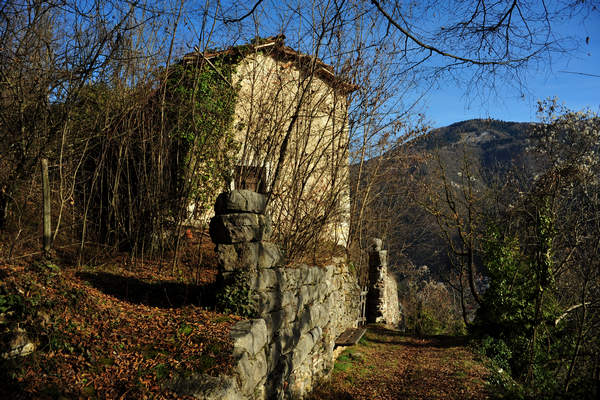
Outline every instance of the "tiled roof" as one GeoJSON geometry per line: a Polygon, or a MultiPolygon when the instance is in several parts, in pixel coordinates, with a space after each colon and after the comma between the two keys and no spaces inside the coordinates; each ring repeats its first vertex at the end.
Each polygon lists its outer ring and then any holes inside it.
{"type": "Polygon", "coordinates": [[[244,56],[254,52],[261,51],[277,60],[294,62],[301,69],[305,71],[311,70],[314,60],[315,74],[326,82],[331,86],[341,90],[345,93],[351,92],[357,89],[357,86],[336,75],[333,67],[325,63],[317,58],[315,61],[313,56],[299,52],[289,47],[284,45],[285,35],[272,36],[274,37],[265,38],[247,45],[232,47],[224,50],[199,52],[195,51],[187,54],[183,57],[182,62],[188,64],[201,62],[219,57],[239,55],[244,56]]]}

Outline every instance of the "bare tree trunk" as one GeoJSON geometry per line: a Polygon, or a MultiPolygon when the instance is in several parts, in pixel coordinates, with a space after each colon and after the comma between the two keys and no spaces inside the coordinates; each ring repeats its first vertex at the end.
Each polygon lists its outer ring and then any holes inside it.
{"type": "Polygon", "coordinates": [[[475,267],[474,252],[472,240],[471,241],[468,250],[468,269],[467,267],[468,274],[468,278],[470,290],[476,302],[480,305],[482,304],[482,300],[480,295],[477,290],[475,284],[475,267]]]}
{"type": "Polygon", "coordinates": [[[2,188],[0,191],[0,230],[5,228],[8,216],[9,202],[9,197],[5,192],[6,188],[2,188]]]}
{"type": "Polygon", "coordinates": [[[464,294],[463,275],[462,270],[459,276],[460,290],[461,311],[462,317],[466,327],[469,327],[469,324],[467,312],[465,298],[464,294]]]}
{"type": "Polygon", "coordinates": [[[528,360],[526,382],[530,384],[533,380],[533,367],[535,355],[535,350],[537,338],[539,319],[541,312],[542,305],[544,292],[540,284],[538,282],[538,292],[536,298],[535,312],[533,326],[533,330],[531,340],[529,346],[528,353],[529,351],[528,360]]]}
{"type": "Polygon", "coordinates": [[[583,306],[581,321],[578,328],[577,335],[577,339],[575,349],[570,363],[568,372],[565,380],[564,389],[565,393],[569,392],[568,391],[569,387],[575,366],[580,350],[583,339],[585,322],[587,315],[586,298],[587,280],[586,280],[583,287],[582,294],[582,308],[583,306]]]}

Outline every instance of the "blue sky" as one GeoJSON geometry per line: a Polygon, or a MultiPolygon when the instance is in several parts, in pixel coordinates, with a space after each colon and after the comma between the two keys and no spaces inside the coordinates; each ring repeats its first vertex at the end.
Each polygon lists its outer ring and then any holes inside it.
{"type": "Polygon", "coordinates": [[[595,111],[600,111],[600,16],[596,13],[581,24],[574,26],[564,26],[560,28],[578,36],[591,38],[588,45],[583,39],[580,50],[568,56],[554,57],[552,64],[528,70],[526,74],[526,86],[523,91],[507,86],[498,87],[498,95],[481,100],[472,100],[464,89],[453,84],[432,89],[426,97],[424,112],[433,127],[439,127],[463,120],[475,118],[492,118],[510,121],[536,121],[536,100],[555,96],[569,108],[578,110],[587,107],[595,111]],[[588,76],[564,72],[565,71],[591,74],[596,76],[588,76]]]}
{"type": "MultiPolygon", "coordinates": [[[[432,83],[436,86],[428,91],[417,110],[424,114],[429,127],[437,127],[472,118],[492,118],[510,121],[536,121],[537,100],[555,96],[568,107],[575,110],[587,107],[599,112],[600,98],[600,11],[594,10],[587,14],[585,5],[567,7],[563,15],[559,10],[564,1],[549,1],[555,13],[552,19],[552,31],[555,37],[567,37],[577,42],[579,49],[553,58],[550,63],[543,61],[522,72],[523,87],[502,81],[501,73],[489,75],[483,78],[483,85],[489,79],[495,80],[496,92],[481,99],[475,92],[488,93],[485,89],[467,88],[456,82],[469,81],[470,73],[475,67],[467,67],[463,70],[453,70],[454,74],[441,75],[435,80],[423,79],[416,84],[412,100],[408,94],[404,100],[410,101],[420,97],[423,92],[423,87],[432,83]],[[585,37],[591,38],[587,44],[585,37]],[[575,73],[597,75],[588,76],[575,73]]],[[[245,43],[257,34],[263,37],[283,33],[287,35],[286,44],[310,54],[312,36],[304,31],[311,24],[311,1],[300,8],[302,1],[298,1],[298,13],[293,6],[296,2],[282,2],[272,0],[261,3],[253,17],[245,20],[239,29],[223,30],[222,37],[215,33],[221,42],[213,47],[245,43]]],[[[430,9],[428,1],[421,2],[398,2],[404,5],[406,14],[420,23],[411,25],[411,29],[420,34],[428,41],[451,53],[461,54],[460,45],[451,41],[448,48],[427,33],[445,25],[451,26],[457,19],[461,19],[475,2],[435,2],[441,10],[430,9]]],[[[225,0],[219,3],[226,14],[232,16],[242,16],[255,2],[225,0]]],[[[371,33],[364,33],[366,41],[379,39],[387,24],[370,28],[371,33]]],[[[452,62],[434,56],[424,71],[452,62]]],[[[537,0],[525,2],[530,5],[529,16],[535,16],[537,0]]],[[[570,47],[572,42],[561,40],[558,44],[570,47]]],[[[352,40],[352,24],[349,24],[350,32],[348,40],[352,40]]],[[[196,35],[191,35],[190,44],[197,40],[196,35]]],[[[543,28],[538,21],[533,30],[543,28]]],[[[504,2],[496,2],[497,7],[502,9],[504,2]]],[[[424,52],[415,51],[416,59],[424,52]]],[[[401,69],[407,66],[398,60],[401,69]]],[[[546,39],[535,36],[535,41],[546,39]]],[[[397,34],[398,41],[403,35],[397,34]]],[[[407,81],[413,78],[408,74],[407,81]]],[[[368,50],[363,56],[369,56],[368,50]]],[[[189,51],[191,44],[184,51],[189,51]]]]}

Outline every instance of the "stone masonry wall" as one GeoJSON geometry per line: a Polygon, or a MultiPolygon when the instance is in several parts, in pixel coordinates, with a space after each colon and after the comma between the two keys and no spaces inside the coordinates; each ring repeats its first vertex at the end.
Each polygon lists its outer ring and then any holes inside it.
{"type": "Polygon", "coordinates": [[[251,398],[293,398],[300,397],[310,390],[317,379],[328,373],[334,365],[333,351],[335,340],[346,328],[355,326],[358,315],[358,286],[353,282],[344,264],[323,267],[313,267],[301,265],[294,268],[278,267],[259,270],[252,285],[253,292],[260,318],[239,323],[231,334],[234,340],[234,356],[239,358],[238,368],[240,373],[242,393],[251,398]]]}
{"type": "Polygon", "coordinates": [[[303,265],[286,266],[278,247],[267,241],[271,229],[269,218],[264,214],[265,196],[244,189],[221,194],[215,205],[216,215],[211,222],[210,231],[219,259],[221,285],[240,284],[239,280],[244,279],[249,286],[251,299],[257,318],[239,322],[233,328],[231,334],[234,344],[234,357],[237,363],[235,377],[218,379],[206,378],[212,385],[196,385],[195,389],[186,392],[200,398],[279,399],[300,398],[310,390],[317,379],[327,374],[332,368],[335,361],[333,351],[336,338],[347,328],[356,326],[359,315],[359,303],[360,289],[344,263],[340,261],[325,267],[303,265]]]}
{"type": "Polygon", "coordinates": [[[394,276],[387,270],[387,251],[382,249],[382,239],[372,238],[369,253],[369,285],[367,297],[366,312],[366,318],[368,323],[383,323],[393,326],[397,326],[400,320],[400,314],[397,283],[394,276]]]}

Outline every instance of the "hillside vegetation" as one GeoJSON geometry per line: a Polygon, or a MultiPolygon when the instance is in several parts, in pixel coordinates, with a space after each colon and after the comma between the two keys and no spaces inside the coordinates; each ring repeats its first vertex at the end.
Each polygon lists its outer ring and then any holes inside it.
{"type": "Polygon", "coordinates": [[[0,265],[0,324],[2,349],[12,348],[15,354],[3,354],[0,360],[0,397],[8,399],[119,398],[186,398],[177,393],[179,377],[192,373],[216,375],[229,372],[232,364],[229,327],[241,317],[209,311],[205,307],[214,283],[214,269],[200,269],[199,279],[186,279],[155,263],[124,265],[120,257],[102,267],[75,268],[58,266],[41,260],[26,264],[0,265]]]}
{"type": "Polygon", "coordinates": [[[432,131],[370,160],[368,172],[358,184],[376,193],[370,205],[378,213],[366,235],[383,234],[389,247],[396,274],[400,278],[407,329],[437,333],[461,332],[460,326],[480,340],[484,352],[520,383],[513,396],[539,398],[591,398],[598,392],[599,368],[598,360],[600,273],[597,262],[600,242],[600,165],[597,155],[600,148],[600,121],[594,112],[568,110],[555,100],[540,102],[540,123],[530,124],[483,120],[465,121],[432,131]]]}
{"type": "Polygon", "coordinates": [[[392,264],[401,264],[408,261],[417,266],[426,265],[437,276],[441,276],[448,268],[449,260],[445,250],[446,244],[441,240],[439,227],[434,218],[423,208],[430,192],[443,189],[441,175],[445,175],[450,185],[458,185],[463,181],[462,174],[466,162],[475,179],[474,185],[482,189],[497,186],[510,173],[520,169],[523,176],[533,176],[533,157],[527,152],[530,123],[507,122],[491,120],[469,120],[455,123],[446,127],[434,129],[369,161],[371,168],[377,167],[381,176],[375,183],[379,197],[373,204],[385,213],[385,217],[393,218],[393,224],[386,226],[384,233],[389,247],[392,264]],[[396,175],[409,175],[411,180],[400,180],[396,175]],[[406,162],[407,152],[410,158],[406,162]]]}

